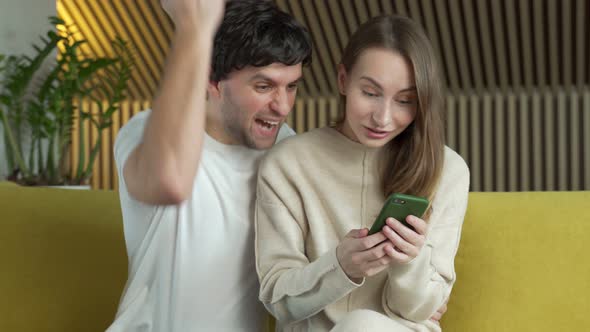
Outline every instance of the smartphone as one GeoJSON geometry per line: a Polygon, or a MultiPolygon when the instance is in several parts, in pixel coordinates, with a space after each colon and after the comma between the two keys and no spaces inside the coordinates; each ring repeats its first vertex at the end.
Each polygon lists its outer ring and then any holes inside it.
{"type": "Polygon", "coordinates": [[[405,226],[413,230],[415,229],[405,221],[408,215],[413,215],[420,218],[423,216],[429,204],[428,199],[411,195],[396,193],[392,193],[385,202],[379,214],[368,233],[370,235],[379,232],[386,224],[386,219],[390,217],[394,218],[399,221],[405,226]]]}

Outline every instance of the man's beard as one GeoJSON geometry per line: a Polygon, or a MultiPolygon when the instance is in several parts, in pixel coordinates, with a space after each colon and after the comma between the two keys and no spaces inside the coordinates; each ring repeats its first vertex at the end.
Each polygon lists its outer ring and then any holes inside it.
{"type": "Polygon", "coordinates": [[[225,95],[226,102],[222,105],[221,110],[224,132],[236,142],[251,149],[261,150],[265,148],[259,148],[251,135],[246,129],[242,127],[244,120],[242,117],[244,113],[239,108],[233,101],[230,93],[226,89],[226,97],[225,95]]]}
{"type": "Polygon", "coordinates": [[[239,115],[235,114],[240,110],[226,111],[228,110],[222,110],[223,124],[224,130],[226,134],[239,144],[251,149],[258,149],[255,142],[252,138],[241,125],[239,115]]]}

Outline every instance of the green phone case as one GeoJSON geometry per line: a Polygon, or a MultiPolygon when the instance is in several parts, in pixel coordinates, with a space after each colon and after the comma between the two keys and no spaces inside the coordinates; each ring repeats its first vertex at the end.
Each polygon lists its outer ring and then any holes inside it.
{"type": "Polygon", "coordinates": [[[385,221],[388,217],[392,217],[399,221],[407,227],[413,229],[411,225],[407,224],[406,219],[408,215],[413,215],[421,218],[429,205],[429,201],[425,198],[403,194],[395,193],[390,195],[384,204],[382,209],[371,228],[369,231],[369,235],[379,232],[386,225],[385,221]]]}

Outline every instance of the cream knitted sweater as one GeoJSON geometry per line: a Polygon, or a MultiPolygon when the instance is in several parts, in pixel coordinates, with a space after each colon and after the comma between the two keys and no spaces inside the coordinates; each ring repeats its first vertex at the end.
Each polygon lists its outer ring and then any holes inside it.
{"type": "Polygon", "coordinates": [[[278,319],[278,331],[327,331],[348,312],[357,309],[370,309],[384,314],[416,331],[440,331],[440,327],[428,320],[449,296],[455,279],[454,258],[458,248],[462,224],[467,204],[469,181],[469,170],[461,157],[449,148],[445,148],[445,159],[442,177],[434,200],[426,243],[418,256],[408,264],[392,264],[390,268],[356,285],[347,277],[336,258],[336,248],[344,236],[353,228],[370,228],[385,200],[378,187],[377,159],[380,149],[369,148],[350,140],[334,129],[326,127],[287,139],[271,149],[261,164],[258,177],[256,215],[256,248],[257,270],[261,284],[260,299],[271,313],[278,319]]]}

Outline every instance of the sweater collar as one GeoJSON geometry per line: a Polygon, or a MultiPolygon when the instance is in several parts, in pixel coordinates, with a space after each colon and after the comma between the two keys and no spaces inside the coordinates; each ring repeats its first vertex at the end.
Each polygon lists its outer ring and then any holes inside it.
{"type": "Polygon", "coordinates": [[[344,147],[352,153],[360,153],[365,154],[374,155],[381,151],[381,147],[369,147],[362,144],[358,142],[352,140],[338,130],[334,127],[327,127],[326,132],[328,136],[340,145],[344,147]]]}

